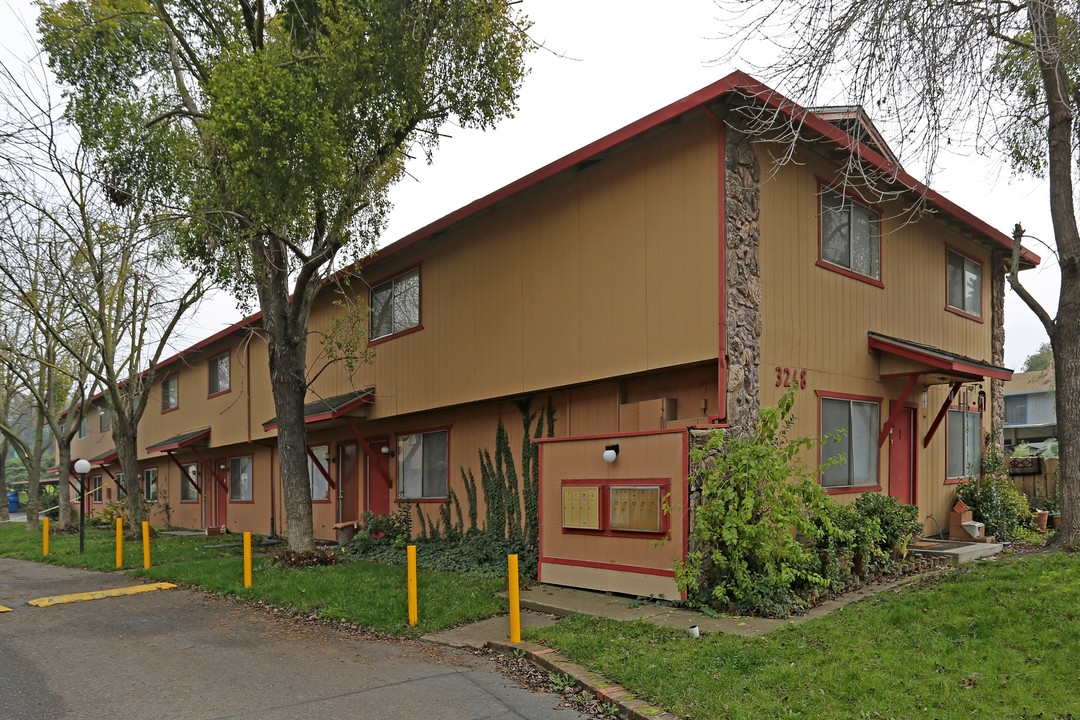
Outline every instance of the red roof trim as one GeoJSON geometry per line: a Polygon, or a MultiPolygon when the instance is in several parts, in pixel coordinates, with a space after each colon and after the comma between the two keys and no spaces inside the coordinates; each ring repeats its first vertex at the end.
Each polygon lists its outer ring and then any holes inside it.
{"type": "Polygon", "coordinates": [[[212,429],[208,428],[191,437],[185,439],[181,441],[167,444],[159,444],[151,445],[146,448],[146,452],[167,452],[182,449],[191,445],[210,436],[211,430],[212,429]]]}
{"type": "MultiPolygon", "coordinates": [[[[600,153],[610,149],[666,122],[732,92],[736,92],[752,98],[801,123],[815,133],[856,155],[877,169],[891,176],[906,188],[925,197],[929,205],[961,222],[1011,251],[1013,239],[908,175],[896,164],[826,121],[743,72],[737,70],[722,79],[589,144],[411,233],[361,261],[359,266],[366,267],[446,229],[600,153]]],[[[1024,248],[1021,254],[1024,259],[1036,265],[1040,262],[1039,256],[1024,248]]],[[[352,271],[351,266],[336,273],[330,281],[337,279],[352,271]]]]}

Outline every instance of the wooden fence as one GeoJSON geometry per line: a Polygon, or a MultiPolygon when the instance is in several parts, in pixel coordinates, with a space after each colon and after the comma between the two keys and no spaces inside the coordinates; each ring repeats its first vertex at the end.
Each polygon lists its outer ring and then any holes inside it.
{"type": "Polygon", "coordinates": [[[1029,498],[1033,505],[1036,498],[1051,497],[1057,497],[1058,460],[1053,459],[1049,460],[1037,457],[1028,457],[1018,458],[1006,457],[1006,463],[1010,470],[1014,485],[1029,498]]]}

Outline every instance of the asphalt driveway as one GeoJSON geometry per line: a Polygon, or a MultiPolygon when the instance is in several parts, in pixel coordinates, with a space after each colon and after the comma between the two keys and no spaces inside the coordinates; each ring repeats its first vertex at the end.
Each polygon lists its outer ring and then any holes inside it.
{"type": "Polygon", "coordinates": [[[523,689],[482,658],[416,641],[382,643],[312,625],[293,623],[225,600],[181,589],[39,608],[25,604],[32,598],[138,584],[132,578],[116,573],[105,574],[0,558],[0,604],[14,611],[0,614],[0,720],[59,718],[145,719],[150,718],[256,718],[272,720],[290,718],[385,718],[389,720],[511,718],[534,720],[582,718],[579,714],[558,707],[557,696],[523,689]]]}

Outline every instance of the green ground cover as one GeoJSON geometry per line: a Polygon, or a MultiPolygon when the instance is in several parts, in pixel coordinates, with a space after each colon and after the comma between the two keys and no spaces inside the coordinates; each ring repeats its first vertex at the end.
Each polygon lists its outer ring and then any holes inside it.
{"type": "MultiPolygon", "coordinates": [[[[280,568],[271,566],[269,557],[256,555],[253,562],[253,587],[243,588],[242,548],[209,548],[205,546],[240,541],[240,535],[219,537],[189,536],[161,536],[152,540],[150,569],[143,570],[141,541],[128,541],[124,548],[124,567],[128,575],[148,579],[175,582],[325,617],[357,623],[378,631],[401,635],[421,634],[507,612],[507,601],[493,594],[504,587],[506,579],[488,576],[463,576],[457,573],[420,570],[418,574],[419,625],[411,629],[407,623],[406,568],[358,561],[320,567],[280,568]]],[[[101,571],[115,571],[115,533],[94,528],[86,529],[86,553],[79,555],[77,534],[50,536],[50,557],[43,557],[41,533],[29,533],[22,524],[0,525],[0,557],[18,558],[101,571]]]]}
{"type": "Polygon", "coordinates": [[[631,691],[687,718],[972,718],[1070,718],[1080,714],[1080,559],[1074,555],[1024,554],[949,573],[940,583],[882,594],[819,619],[782,629],[760,639],[710,635],[696,641],[684,633],[641,622],[627,623],[580,616],[568,617],[552,627],[528,631],[526,637],[553,647],[631,691]]]}

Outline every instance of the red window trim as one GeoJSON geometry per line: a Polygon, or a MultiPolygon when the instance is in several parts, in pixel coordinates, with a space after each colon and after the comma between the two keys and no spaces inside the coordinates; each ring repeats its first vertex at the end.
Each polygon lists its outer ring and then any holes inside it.
{"type": "Polygon", "coordinates": [[[398,456],[398,439],[403,436],[438,432],[445,431],[447,439],[446,445],[447,465],[447,474],[446,487],[448,492],[450,485],[451,425],[447,425],[416,430],[393,433],[394,442],[393,447],[395,455],[394,462],[388,463],[394,468],[393,475],[393,482],[391,487],[392,497],[396,503],[411,502],[417,503],[434,502],[443,503],[448,499],[448,494],[438,497],[409,498],[400,496],[398,491],[399,479],[397,472],[398,456]]]}
{"type": "MultiPolygon", "coordinates": [[[[822,458],[820,438],[822,437],[822,399],[833,399],[852,400],[877,403],[879,412],[879,427],[875,429],[880,433],[882,418],[881,408],[884,398],[880,396],[870,396],[821,390],[814,390],[818,400],[817,437],[819,441],[817,449],[817,464],[820,468],[822,462],[822,458]]],[[[879,446],[877,454],[877,466],[876,473],[877,481],[874,485],[862,486],[850,486],[828,487],[821,485],[822,480],[820,470],[818,476],[819,485],[830,495],[854,493],[855,492],[881,491],[881,458],[882,454],[879,446]]]]}
{"type": "Polygon", "coordinates": [[[231,348],[214,356],[209,359],[207,367],[207,391],[208,389],[207,399],[221,396],[231,392],[232,369],[231,364],[232,355],[231,348]],[[226,389],[215,392],[211,392],[209,384],[210,382],[210,368],[212,364],[223,356],[228,356],[228,361],[229,385],[226,389]]]}
{"type": "Polygon", "coordinates": [[[981,314],[983,307],[982,289],[985,281],[985,264],[983,260],[968,253],[949,243],[944,243],[946,251],[945,296],[945,305],[944,309],[948,312],[984,324],[984,320],[981,314]],[[950,305],[948,295],[948,254],[950,251],[980,265],[980,284],[979,307],[979,314],[976,315],[950,305]]]}
{"type": "MultiPolygon", "coordinates": [[[[327,483],[327,497],[318,499],[312,498],[312,504],[333,504],[336,493],[331,487],[329,483],[327,483]]],[[[334,457],[331,453],[332,449],[336,449],[335,445],[329,441],[324,442],[320,442],[314,445],[308,445],[307,448],[313,450],[318,447],[326,447],[328,456],[334,457]]],[[[327,474],[330,475],[333,469],[331,461],[328,457],[327,464],[327,474]]],[[[310,461],[310,457],[306,458],[310,461]]]]}
{"type": "Polygon", "coordinates": [[[226,493],[227,504],[254,504],[255,500],[254,461],[254,454],[245,455],[229,456],[226,461],[226,467],[228,471],[228,485],[226,493]],[[251,458],[251,500],[233,500],[231,495],[232,485],[231,464],[234,459],[240,459],[243,458],[251,458]]]}
{"type": "Polygon", "coordinates": [[[600,527],[596,529],[576,528],[567,528],[560,525],[560,529],[563,534],[570,534],[603,537],[638,538],[652,541],[670,536],[670,513],[660,512],[660,531],[637,531],[613,530],[610,526],[610,491],[612,487],[639,486],[651,487],[659,485],[661,501],[671,493],[671,478],[639,478],[631,479],[605,478],[603,479],[567,479],[562,481],[560,488],[579,486],[598,486],[599,520],[600,527]]]}
{"type": "Polygon", "coordinates": [[[164,377],[161,384],[162,390],[162,401],[164,404],[165,392],[165,385],[170,380],[175,379],[176,383],[176,405],[169,408],[162,407],[161,414],[166,414],[178,410],[180,406],[179,403],[179,373],[172,373],[164,377]]]}
{"type": "MultiPolygon", "coordinates": [[[[371,296],[375,288],[413,271],[417,270],[419,295],[418,302],[418,320],[417,325],[398,332],[368,340],[368,348],[422,330],[423,330],[423,278],[422,263],[418,262],[369,284],[368,303],[369,312],[372,306],[371,296]]],[[[368,330],[369,334],[371,329],[369,320],[368,330]]]]}
{"type": "Polygon", "coordinates": [[[818,184],[817,200],[818,208],[817,220],[818,230],[818,249],[816,266],[823,268],[879,288],[884,288],[884,255],[882,251],[881,234],[881,218],[883,214],[882,208],[875,204],[867,202],[847,189],[836,185],[819,176],[815,176],[818,184]],[[882,279],[864,275],[825,260],[822,253],[822,221],[823,211],[821,201],[823,189],[839,194],[877,214],[878,218],[879,272],[882,279]]]}

